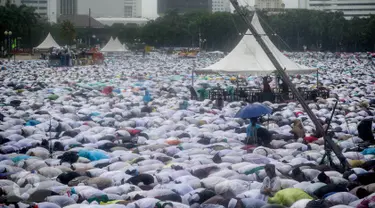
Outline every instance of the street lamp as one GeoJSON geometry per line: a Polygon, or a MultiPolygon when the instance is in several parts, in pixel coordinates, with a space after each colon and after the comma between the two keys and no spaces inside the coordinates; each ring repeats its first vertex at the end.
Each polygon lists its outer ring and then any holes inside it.
{"type": "Polygon", "coordinates": [[[277,44],[277,46],[280,50],[280,45],[279,38],[281,37],[277,37],[279,36],[275,33],[273,33],[272,36],[274,36],[276,38],[277,44]]]}
{"type": "Polygon", "coordinates": [[[8,57],[8,61],[10,61],[11,45],[11,41],[12,31],[7,31],[7,29],[4,33],[5,37],[6,37],[6,41],[8,44],[7,43],[8,51],[7,53],[8,57]]]}
{"type": "Polygon", "coordinates": [[[204,39],[199,39],[199,49],[203,48],[202,47],[202,43],[203,44],[208,40],[204,39]]]}
{"type": "Polygon", "coordinates": [[[94,46],[92,47],[95,47],[96,43],[96,35],[94,35],[96,34],[92,35],[93,40],[93,44],[94,46]]]}

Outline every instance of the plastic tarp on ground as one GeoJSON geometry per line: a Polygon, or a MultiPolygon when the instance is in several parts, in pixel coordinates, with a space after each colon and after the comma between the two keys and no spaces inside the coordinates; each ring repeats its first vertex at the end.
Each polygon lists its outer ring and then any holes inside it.
{"type": "Polygon", "coordinates": [[[45,39],[40,45],[35,48],[36,49],[48,49],[53,47],[57,48],[61,48],[60,47],[54,39],[50,33],[49,33],[45,39]]]}
{"type": "Polygon", "coordinates": [[[115,39],[111,38],[108,42],[101,50],[101,52],[124,52],[126,51],[121,43],[117,38],[115,39]]]}
{"type": "MultiPolygon", "coordinates": [[[[249,29],[242,39],[235,48],[228,55],[218,62],[208,67],[203,69],[197,70],[198,73],[218,73],[220,72],[233,74],[254,75],[267,75],[275,71],[275,68],[271,61],[268,57],[265,52],[250,31],[249,29]]],[[[252,21],[252,24],[270,49],[283,68],[290,74],[301,74],[310,73],[316,71],[316,69],[307,68],[307,67],[296,64],[279,51],[272,42],[266,34],[260,24],[258,16],[255,14],[252,21]]]]}

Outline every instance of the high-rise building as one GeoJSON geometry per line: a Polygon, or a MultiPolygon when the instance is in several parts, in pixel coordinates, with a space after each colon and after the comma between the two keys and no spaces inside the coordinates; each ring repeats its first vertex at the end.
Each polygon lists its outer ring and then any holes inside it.
{"type": "Polygon", "coordinates": [[[142,17],[142,0],[124,0],[124,17],[142,17]]]}
{"type": "Polygon", "coordinates": [[[58,15],[77,15],[77,11],[78,5],[77,0],[58,0],[57,3],[57,9],[58,15]]]}
{"type": "Polygon", "coordinates": [[[301,9],[307,9],[308,7],[308,0],[298,0],[298,8],[301,9]]]}
{"type": "Polygon", "coordinates": [[[229,0],[212,0],[212,12],[230,12],[230,4],[229,0]]]}
{"type": "Polygon", "coordinates": [[[300,8],[305,9],[312,9],[328,11],[339,11],[344,13],[344,14],[347,18],[351,18],[356,16],[359,17],[364,17],[372,15],[370,14],[375,14],[375,1],[373,0],[300,0],[299,4],[300,8]]]}
{"type": "Polygon", "coordinates": [[[35,8],[35,12],[41,16],[43,18],[49,19],[48,18],[48,0],[21,0],[21,4],[23,4],[27,6],[33,7],[35,8]]]}
{"type": "Polygon", "coordinates": [[[177,12],[182,13],[199,10],[210,11],[212,11],[212,0],[158,0],[157,11],[159,15],[160,15],[164,14],[170,10],[177,10],[177,12]]]}
{"type": "Polygon", "coordinates": [[[78,0],[78,14],[81,15],[88,15],[89,13],[89,9],[91,9],[91,15],[93,18],[106,17],[104,18],[113,17],[124,17],[124,0],[109,0],[110,2],[109,4],[108,1],[104,0],[78,0]]]}
{"type": "Polygon", "coordinates": [[[255,4],[254,7],[258,9],[281,9],[285,8],[285,5],[282,0],[255,0],[255,4]]]}
{"type": "Polygon", "coordinates": [[[59,0],[48,0],[47,9],[48,21],[50,22],[57,23],[58,11],[57,4],[58,6],[57,1],[59,0]]]}
{"type": "MultiPolygon", "coordinates": [[[[21,0],[9,0],[9,1],[11,4],[20,5],[21,4],[21,0]]],[[[0,0],[0,6],[2,6],[6,5],[6,4],[8,0],[0,0]]]]}

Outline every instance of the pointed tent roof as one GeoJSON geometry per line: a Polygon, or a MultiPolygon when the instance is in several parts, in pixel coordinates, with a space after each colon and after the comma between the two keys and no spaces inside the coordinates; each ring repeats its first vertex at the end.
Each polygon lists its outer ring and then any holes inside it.
{"type": "Polygon", "coordinates": [[[109,41],[107,43],[101,50],[101,51],[105,51],[106,50],[112,45],[114,41],[113,37],[111,37],[109,41]]]}
{"type": "Polygon", "coordinates": [[[119,38],[113,39],[111,36],[111,38],[106,45],[107,46],[105,46],[100,50],[103,52],[124,52],[127,50],[124,50],[123,46],[119,40],[117,39],[119,38]]]}
{"type": "Polygon", "coordinates": [[[40,45],[35,48],[38,49],[48,49],[53,47],[60,48],[60,47],[56,42],[50,33],[49,33],[45,39],[40,45]]]}
{"type": "Polygon", "coordinates": [[[114,40],[116,45],[121,45],[124,51],[128,51],[127,46],[126,48],[125,42],[123,45],[119,40],[117,36],[115,40],[114,40]]]}
{"type": "MultiPolygon", "coordinates": [[[[225,57],[218,62],[206,68],[196,71],[201,72],[212,72],[210,73],[221,72],[235,74],[267,75],[275,71],[275,68],[271,61],[268,57],[265,52],[250,31],[249,29],[244,36],[235,48],[225,57]]],[[[287,73],[299,73],[297,74],[306,73],[310,73],[317,70],[315,69],[311,69],[304,66],[299,65],[295,63],[289,59],[276,48],[272,42],[268,37],[260,24],[258,16],[255,14],[252,21],[252,24],[270,49],[273,54],[279,62],[283,68],[286,68],[287,73]]]]}

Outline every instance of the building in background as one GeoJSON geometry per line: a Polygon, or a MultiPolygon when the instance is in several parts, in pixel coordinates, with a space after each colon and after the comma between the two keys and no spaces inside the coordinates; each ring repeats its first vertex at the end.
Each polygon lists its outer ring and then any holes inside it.
{"type": "Polygon", "coordinates": [[[124,17],[128,18],[131,17],[142,17],[142,0],[124,0],[124,17]]]}
{"type": "MultiPolygon", "coordinates": [[[[13,4],[17,5],[17,6],[21,5],[21,0],[10,0],[10,3],[13,4]]],[[[7,4],[5,3],[9,0],[0,0],[0,6],[3,6],[7,4]]]]}
{"type": "Polygon", "coordinates": [[[77,1],[79,0],[57,0],[57,8],[58,16],[61,15],[77,15],[78,2],[77,1]]]}
{"type": "Polygon", "coordinates": [[[336,11],[343,12],[346,18],[361,17],[367,17],[371,15],[371,14],[375,14],[375,1],[373,0],[299,0],[299,5],[301,9],[312,9],[328,11],[336,11]]]}
{"type": "Polygon", "coordinates": [[[281,9],[285,8],[285,5],[282,0],[255,0],[255,4],[254,7],[258,9],[281,9]]]}
{"type": "Polygon", "coordinates": [[[308,0],[298,0],[298,8],[301,9],[307,9],[308,7],[308,0]]]}
{"type": "Polygon", "coordinates": [[[212,12],[230,12],[231,10],[230,6],[232,5],[230,4],[229,0],[212,0],[212,12]]]}
{"type": "Polygon", "coordinates": [[[96,28],[103,28],[104,26],[103,24],[98,21],[94,18],[91,17],[91,18],[87,15],[60,15],[58,19],[59,22],[66,21],[70,21],[75,27],[80,28],[89,28],[87,27],[96,28]]]}
{"type": "Polygon", "coordinates": [[[175,10],[180,13],[182,13],[199,10],[210,11],[211,13],[212,9],[212,0],[157,0],[157,12],[160,16],[171,10],[175,10]]]}
{"type": "Polygon", "coordinates": [[[135,24],[141,26],[145,25],[150,20],[145,18],[110,18],[103,17],[99,18],[95,18],[96,20],[102,24],[107,26],[111,26],[114,24],[125,24],[123,25],[131,24],[135,24]]]}
{"type": "Polygon", "coordinates": [[[30,7],[34,7],[35,8],[35,12],[41,16],[43,18],[48,19],[48,0],[21,0],[21,4],[23,4],[30,7]]]}
{"type": "Polygon", "coordinates": [[[59,0],[48,0],[47,9],[47,17],[49,22],[53,23],[57,23],[58,16],[57,5],[57,1],[59,0]]]}
{"type": "Polygon", "coordinates": [[[91,15],[93,18],[104,17],[124,17],[124,0],[78,0],[78,14],[81,15],[89,15],[89,9],[91,9],[91,15]],[[110,1],[110,3],[107,2],[110,1]]]}

